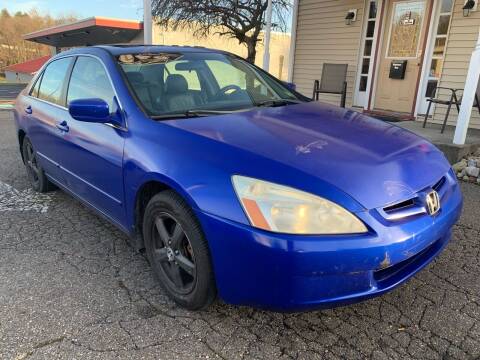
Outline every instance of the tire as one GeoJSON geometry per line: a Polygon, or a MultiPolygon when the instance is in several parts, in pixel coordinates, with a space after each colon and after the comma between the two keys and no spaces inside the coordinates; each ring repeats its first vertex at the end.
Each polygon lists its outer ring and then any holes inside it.
{"type": "Polygon", "coordinates": [[[191,310],[198,310],[206,308],[216,299],[216,289],[214,275],[211,262],[208,244],[198,221],[190,208],[180,196],[171,190],[166,190],[154,196],[149,202],[146,208],[143,221],[143,233],[147,257],[155,275],[168,296],[181,306],[191,310]]]}
{"type": "Polygon", "coordinates": [[[43,169],[38,161],[37,154],[29,138],[25,137],[22,144],[22,155],[23,159],[26,169],[29,180],[32,187],[36,192],[43,193],[50,191],[55,189],[55,187],[47,178],[43,169]]]}

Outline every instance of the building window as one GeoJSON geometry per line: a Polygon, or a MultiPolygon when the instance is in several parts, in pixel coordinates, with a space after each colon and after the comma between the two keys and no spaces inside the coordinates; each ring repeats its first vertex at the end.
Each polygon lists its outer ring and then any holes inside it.
{"type": "Polygon", "coordinates": [[[361,69],[360,80],[358,86],[358,90],[361,92],[365,92],[367,89],[368,80],[370,76],[371,70],[370,72],[372,60],[371,60],[373,55],[372,52],[374,40],[378,9],[377,8],[377,0],[373,1],[370,1],[367,7],[368,14],[367,15],[368,17],[365,32],[365,36],[363,45],[363,49],[361,63],[362,64],[361,69]]]}
{"type": "Polygon", "coordinates": [[[443,68],[446,47],[448,34],[451,22],[454,0],[441,0],[440,13],[438,19],[438,23],[434,37],[434,42],[432,52],[432,56],[428,74],[427,85],[425,96],[430,97],[434,96],[435,88],[439,82],[443,68]]]}

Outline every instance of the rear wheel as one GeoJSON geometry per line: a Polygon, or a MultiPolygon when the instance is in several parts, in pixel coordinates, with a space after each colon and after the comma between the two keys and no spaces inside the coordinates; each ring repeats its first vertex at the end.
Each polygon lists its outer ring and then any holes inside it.
{"type": "Polygon", "coordinates": [[[35,151],[31,142],[29,138],[25,137],[22,144],[22,153],[24,162],[29,180],[33,189],[38,192],[42,193],[47,192],[55,188],[53,184],[48,180],[41,165],[39,164],[36,151],[35,151]]]}
{"type": "Polygon", "coordinates": [[[191,310],[203,309],[212,303],[216,295],[216,289],[207,241],[196,218],[191,210],[181,197],[171,190],[167,190],[156,195],[151,199],[146,207],[143,224],[143,230],[146,252],[149,261],[156,276],[167,293],[173,300],[182,306],[191,310]]]}

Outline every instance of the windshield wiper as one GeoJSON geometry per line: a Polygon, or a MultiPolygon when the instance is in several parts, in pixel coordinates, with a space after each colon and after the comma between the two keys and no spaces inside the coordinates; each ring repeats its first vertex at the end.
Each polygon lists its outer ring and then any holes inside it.
{"type": "Polygon", "coordinates": [[[268,100],[257,102],[254,105],[258,107],[273,107],[289,105],[294,104],[298,104],[303,103],[303,101],[292,99],[272,99],[268,100]]]}
{"type": "Polygon", "coordinates": [[[155,120],[169,119],[186,118],[201,117],[213,115],[218,115],[229,114],[236,111],[207,110],[197,109],[193,110],[188,110],[184,112],[174,113],[168,113],[160,115],[152,116],[151,118],[155,120]]]}

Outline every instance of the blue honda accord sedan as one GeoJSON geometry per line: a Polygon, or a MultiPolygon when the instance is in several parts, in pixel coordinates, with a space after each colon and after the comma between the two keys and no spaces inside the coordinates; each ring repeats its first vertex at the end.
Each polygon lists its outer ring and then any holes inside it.
{"type": "Polygon", "coordinates": [[[295,91],[293,85],[283,83],[255,66],[232,54],[197,47],[125,46],[99,46],[66,51],[52,58],[39,72],[17,99],[15,113],[20,150],[31,184],[36,191],[45,192],[59,186],[130,235],[136,249],[145,251],[154,273],[167,294],[180,305],[192,310],[205,308],[218,296],[228,303],[252,306],[279,311],[297,311],[331,307],[355,302],[385,293],[404,282],[432,261],[449,242],[452,227],[461,214],[462,196],[454,174],[442,153],[424,139],[398,127],[352,111],[310,100],[295,91]]]}

